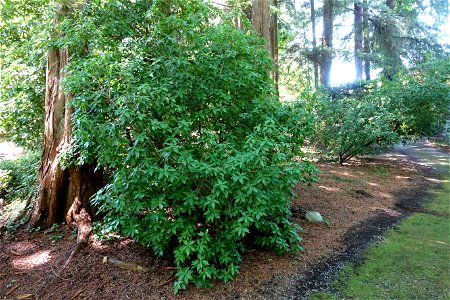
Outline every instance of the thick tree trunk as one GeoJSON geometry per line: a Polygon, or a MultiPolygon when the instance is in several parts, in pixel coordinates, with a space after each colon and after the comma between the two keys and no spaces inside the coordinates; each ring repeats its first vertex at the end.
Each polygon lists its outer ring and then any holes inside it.
{"type": "Polygon", "coordinates": [[[270,20],[271,22],[270,13],[270,0],[252,0],[252,25],[254,30],[259,33],[263,37],[266,42],[266,48],[270,54],[272,53],[271,46],[272,45],[270,39],[271,36],[270,31],[270,20]]]}
{"type": "Polygon", "coordinates": [[[60,86],[61,79],[66,75],[61,71],[68,64],[68,49],[50,49],[47,54],[47,70],[45,104],[45,110],[46,114],[43,152],[39,174],[39,193],[29,221],[31,226],[49,227],[54,223],[65,222],[75,227],[81,222],[86,222],[80,217],[87,218],[92,212],[89,203],[89,199],[100,187],[102,183],[102,177],[100,172],[94,172],[93,166],[87,165],[62,169],[58,160],[58,155],[61,151],[70,147],[72,130],[71,121],[70,121],[72,110],[68,108],[67,103],[70,99],[70,95],[63,93],[60,86]]]}
{"type": "Polygon", "coordinates": [[[334,8],[334,0],[324,0],[323,9],[323,30],[322,39],[323,53],[320,72],[320,80],[323,85],[328,86],[330,85],[330,76],[332,61],[333,34],[334,8]]]}
{"type": "MultiPolygon", "coordinates": [[[[312,32],[312,43],[313,53],[316,54],[317,43],[316,32],[316,27],[315,6],[315,2],[314,0],[310,0],[310,12],[311,16],[312,32]]],[[[314,85],[318,87],[319,77],[319,66],[316,58],[313,60],[314,76],[314,85]]]]}
{"type": "MultiPolygon", "coordinates": [[[[271,56],[274,63],[274,68],[270,73],[274,81],[276,89],[278,90],[279,73],[278,66],[278,16],[275,14],[270,15],[270,0],[253,0],[251,10],[251,18],[253,29],[257,32],[263,37],[266,42],[265,45],[267,50],[271,56]]],[[[276,7],[278,4],[278,0],[274,0],[273,3],[276,7]]]]}
{"type": "Polygon", "coordinates": [[[370,55],[370,40],[369,19],[368,4],[367,0],[363,0],[363,30],[364,38],[363,47],[363,51],[365,55],[364,64],[364,69],[365,77],[366,81],[371,79],[370,68],[370,60],[368,56],[369,53],[370,55]]]}
{"type": "Polygon", "coordinates": [[[361,58],[361,54],[363,53],[363,28],[362,7],[360,3],[356,2],[354,4],[354,28],[355,32],[354,37],[354,57],[355,61],[356,79],[358,81],[362,80],[363,66],[363,62],[361,58]]]}
{"type": "MultiPolygon", "coordinates": [[[[90,219],[93,212],[88,199],[102,186],[102,175],[100,171],[95,171],[93,166],[87,165],[70,167],[63,170],[58,159],[58,155],[71,146],[72,131],[71,116],[73,109],[68,106],[70,95],[63,92],[60,85],[61,81],[65,76],[64,69],[68,63],[69,54],[67,49],[59,49],[51,48],[47,53],[46,87],[45,100],[45,110],[46,116],[45,120],[43,153],[39,173],[39,192],[30,219],[29,224],[34,227],[46,228],[55,223],[65,222],[70,225],[78,228],[78,241],[85,240],[90,233],[90,219]]],[[[67,7],[63,7],[64,11],[59,12],[59,16],[67,14],[67,7]]]]}

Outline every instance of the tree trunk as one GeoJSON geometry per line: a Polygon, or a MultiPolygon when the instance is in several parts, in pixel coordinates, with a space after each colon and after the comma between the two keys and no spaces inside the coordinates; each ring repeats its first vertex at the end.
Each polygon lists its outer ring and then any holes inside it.
{"type": "Polygon", "coordinates": [[[383,46],[385,57],[387,58],[383,72],[386,77],[391,81],[397,72],[398,72],[402,65],[402,63],[399,52],[395,43],[393,34],[395,25],[391,15],[394,10],[394,0],[386,0],[386,6],[389,8],[385,15],[385,19],[383,23],[379,29],[380,33],[380,41],[384,44],[383,46]]]}
{"type": "Polygon", "coordinates": [[[317,60],[316,53],[317,47],[316,28],[315,7],[315,2],[314,0],[310,0],[310,6],[312,30],[312,47],[313,52],[315,55],[315,59],[313,60],[314,76],[314,84],[317,88],[318,85],[319,79],[319,66],[317,60]]]}
{"type": "MultiPolygon", "coordinates": [[[[273,13],[271,17],[270,30],[270,39],[271,47],[270,45],[271,52],[271,56],[273,60],[274,66],[274,68],[272,76],[274,80],[275,85],[277,92],[279,89],[279,76],[278,55],[278,18],[277,13],[273,13]]],[[[278,8],[278,0],[274,0],[273,5],[278,8]]]]}
{"type": "MultiPolygon", "coordinates": [[[[61,81],[65,76],[64,69],[68,63],[69,54],[67,49],[59,49],[53,48],[48,50],[47,59],[45,105],[46,118],[45,119],[43,151],[39,173],[39,186],[38,197],[33,208],[29,223],[33,227],[47,228],[54,223],[65,222],[70,225],[78,228],[78,241],[86,239],[91,230],[90,224],[93,211],[88,200],[102,186],[102,173],[94,170],[94,165],[73,166],[63,170],[58,159],[58,155],[71,146],[72,131],[71,116],[73,109],[68,106],[70,95],[63,92],[60,85],[61,81]]],[[[66,15],[68,7],[63,7],[64,11],[56,12],[59,17],[66,15]]]]}
{"type": "MultiPolygon", "coordinates": [[[[274,68],[270,73],[274,81],[276,89],[278,90],[279,73],[278,64],[278,17],[276,14],[270,15],[270,0],[253,0],[251,10],[251,18],[253,29],[257,32],[263,37],[266,42],[265,45],[267,50],[271,56],[274,63],[274,68]]],[[[274,0],[273,4],[277,6],[278,4],[278,0],[274,0]]]]}
{"type": "Polygon", "coordinates": [[[370,68],[370,58],[369,60],[370,49],[369,20],[368,4],[367,0],[363,0],[363,28],[364,36],[363,51],[365,56],[364,61],[364,69],[365,77],[366,81],[371,79],[370,68]]]}
{"type": "Polygon", "coordinates": [[[394,10],[394,1],[392,0],[386,0],[386,6],[390,8],[392,10],[394,10]]]}
{"type": "Polygon", "coordinates": [[[270,31],[270,20],[271,22],[270,13],[270,4],[269,0],[252,0],[252,25],[254,30],[259,33],[263,37],[266,42],[266,48],[270,54],[272,53],[271,46],[272,45],[270,39],[271,36],[270,31]]]}
{"type": "Polygon", "coordinates": [[[361,57],[362,52],[363,54],[363,30],[362,9],[361,4],[355,1],[354,6],[354,28],[355,32],[354,37],[354,57],[355,61],[356,79],[358,81],[362,80],[363,67],[363,63],[361,57]]]}
{"type": "Polygon", "coordinates": [[[332,61],[333,24],[334,18],[333,14],[334,6],[334,0],[324,0],[323,9],[323,26],[322,41],[323,53],[321,65],[320,75],[321,83],[326,86],[330,86],[330,76],[332,61]]]}

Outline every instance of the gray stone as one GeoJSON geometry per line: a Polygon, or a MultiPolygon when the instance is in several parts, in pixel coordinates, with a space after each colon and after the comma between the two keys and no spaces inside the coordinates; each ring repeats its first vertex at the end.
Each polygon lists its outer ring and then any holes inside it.
{"type": "Polygon", "coordinates": [[[315,211],[307,211],[305,215],[305,219],[310,222],[313,223],[319,223],[323,222],[323,218],[319,212],[315,211]]]}

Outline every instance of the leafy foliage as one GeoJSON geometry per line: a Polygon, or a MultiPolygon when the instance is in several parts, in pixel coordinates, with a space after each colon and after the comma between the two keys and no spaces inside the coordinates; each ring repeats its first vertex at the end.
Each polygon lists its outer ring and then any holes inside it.
{"type": "Polygon", "coordinates": [[[450,60],[446,58],[444,59],[435,59],[418,65],[408,72],[401,73],[398,80],[387,84],[384,90],[392,100],[397,102],[402,108],[404,119],[398,133],[405,135],[419,136],[422,135],[432,135],[443,125],[450,114],[450,60]]]}
{"type": "Polygon", "coordinates": [[[254,34],[236,29],[211,8],[200,1],[109,1],[103,4],[91,2],[64,30],[67,34],[59,43],[72,48],[74,53],[65,86],[74,96],[74,133],[73,148],[66,153],[73,153],[77,163],[96,162],[111,174],[111,182],[95,196],[93,202],[106,214],[105,223],[111,229],[118,230],[150,247],[159,255],[172,253],[178,269],[174,290],[178,292],[192,282],[199,286],[209,286],[214,279],[229,281],[237,274],[242,253],[249,243],[273,249],[280,253],[300,250],[297,226],[289,221],[291,188],[297,181],[307,182],[314,179],[315,169],[310,163],[295,161],[293,157],[300,155],[304,137],[312,129],[311,120],[299,105],[283,106],[276,99],[268,71],[271,65],[261,39],[254,34]],[[87,45],[89,52],[77,51],[81,45],[87,45]],[[75,22],[81,16],[84,22],[75,22]]]}
{"type": "Polygon", "coordinates": [[[45,67],[45,52],[47,48],[49,19],[48,1],[41,0],[29,1],[21,1],[9,0],[0,5],[0,97],[0,133],[6,134],[8,138],[20,145],[30,149],[38,149],[41,145],[44,120],[45,67]]]}
{"type": "Polygon", "coordinates": [[[393,108],[390,98],[377,92],[376,82],[366,85],[364,89],[354,90],[341,90],[340,96],[335,97],[331,97],[326,94],[317,97],[314,107],[318,121],[317,125],[316,136],[317,141],[325,147],[330,154],[337,157],[341,164],[354,156],[370,152],[372,146],[376,145],[381,146],[391,145],[397,141],[399,136],[395,131],[395,125],[399,117],[398,111],[393,108]]]}
{"type": "Polygon", "coordinates": [[[401,138],[406,139],[434,133],[438,128],[444,124],[449,114],[450,97],[449,76],[450,65],[448,60],[439,59],[418,65],[413,69],[400,73],[395,80],[382,79],[370,82],[360,82],[329,89],[329,90],[310,94],[304,93],[303,98],[307,99],[306,103],[316,116],[316,124],[315,141],[327,149],[328,153],[338,158],[341,164],[354,156],[367,153],[373,150],[373,146],[388,146],[393,144],[401,138]]]}
{"type": "Polygon", "coordinates": [[[40,156],[40,152],[32,152],[13,160],[0,160],[0,198],[4,198],[7,203],[18,198],[22,200],[37,194],[37,171],[39,166],[40,156]]]}

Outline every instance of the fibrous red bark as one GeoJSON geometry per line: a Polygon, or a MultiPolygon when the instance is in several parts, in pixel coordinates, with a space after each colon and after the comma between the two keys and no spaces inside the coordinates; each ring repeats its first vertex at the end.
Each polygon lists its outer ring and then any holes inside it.
{"type": "MultiPolygon", "coordinates": [[[[310,0],[310,10],[312,29],[312,47],[313,53],[316,53],[317,42],[316,41],[316,25],[315,2],[314,0],[310,0]]],[[[318,63],[316,59],[313,60],[314,74],[314,85],[318,87],[319,75],[319,67],[318,63]]]]}
{"type": "MultiPolygon", "coordinates": [[[[63,91],[61,87],[61,80],[66,76],[65,69],[68,63],[69,56],[68,49],[53,48],[48,50],[47,59],[45,105],[45,120],[43,153],[38,177],[39,183],[38,197],[33,208],[29,222],[31,226],[36,227],[47,228],[54,223],[65,222],[70,225],[78,228],[78,240],[85,240],[91,231],[91,216],[93,212],[88,199],[102,186],[102,171],[96,171],[93,165],[72,166],[65,169],[61,167],[58,157],[63,151],[71,148],[72,130],[71,116],[74,108],[68,105],[71,96],[63,91]]],[[[66,6],[64,12],[59,12],[59,16],[68,12],[66,6]]]]}
{"type": "Polygon", "coordinates": [[[271,36],[270,31],[270,4],[269,0],[252,0],[252,25],[254,30],[259,33],[263,37],[266,42],[266,47],[269,53],[272,53],[271,46],[272,45],[270,40],[271,36]]]}

